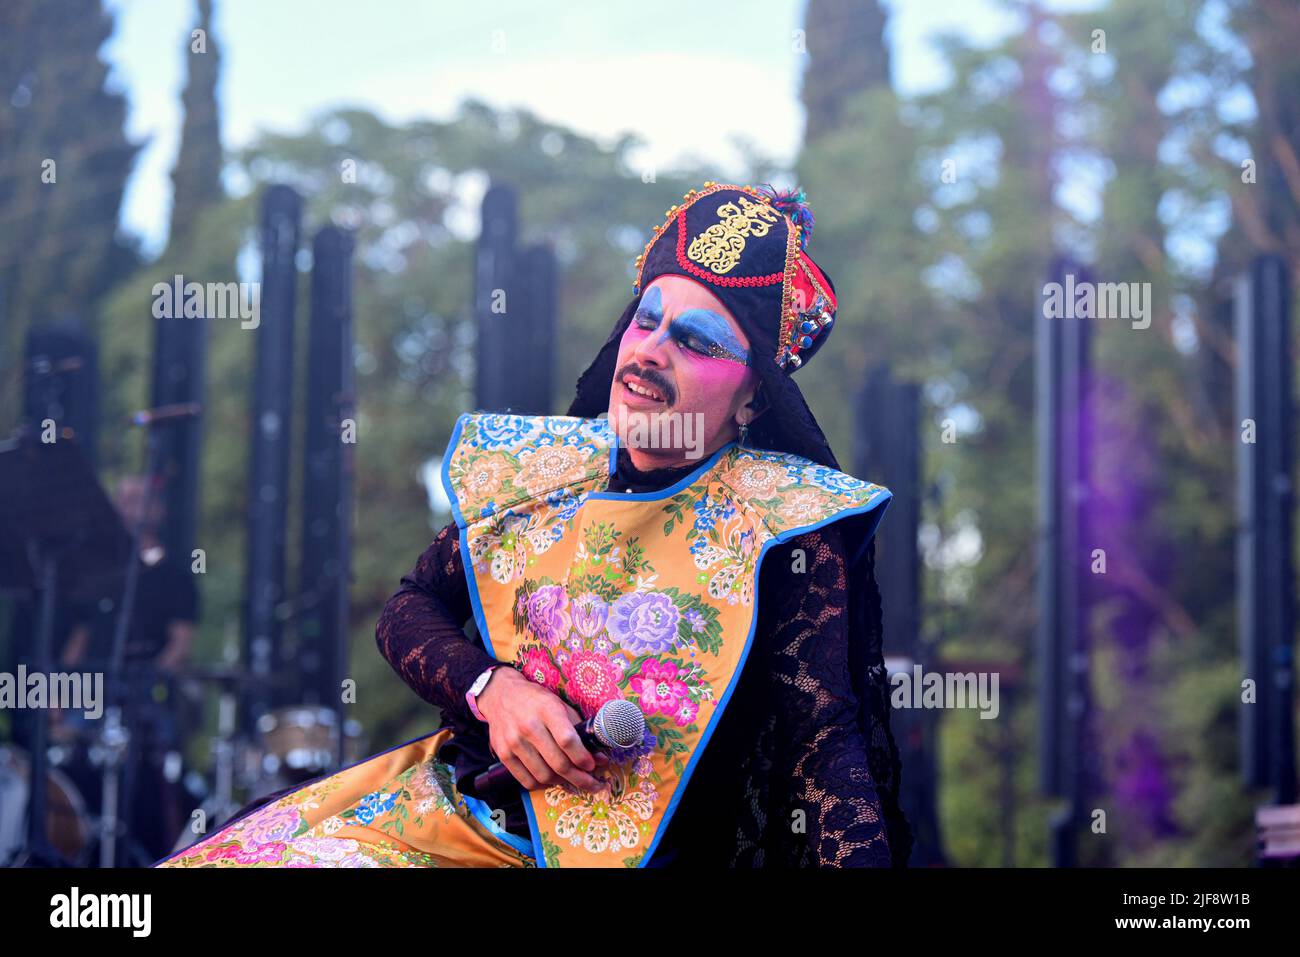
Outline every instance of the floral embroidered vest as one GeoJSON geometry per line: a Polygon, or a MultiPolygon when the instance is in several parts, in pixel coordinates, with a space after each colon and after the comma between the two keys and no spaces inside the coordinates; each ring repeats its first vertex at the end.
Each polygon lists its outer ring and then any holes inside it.
{"type": "Polygon", "coordinates": [[[847,516],[868,513],[864,542],[872,536],[892,493],[801,457],[728,444],[676,484],[660,491],[638,494],[608,492],[619,439],[607,419],[467,413],[457,421],[443,464],[443,479],[456,521],[477,625],[491,654],[559,694],[587,718],[613,697],[633,700],[646,717],[648,733],[640,746],[613,752],[605,774],[614,787],[597,795],[558,785],[527,793],[525,803],[537,865],[551,867],[643,866],[649,860],[740,677],[755,632],[758,567],[769,546],[847,516]]]}

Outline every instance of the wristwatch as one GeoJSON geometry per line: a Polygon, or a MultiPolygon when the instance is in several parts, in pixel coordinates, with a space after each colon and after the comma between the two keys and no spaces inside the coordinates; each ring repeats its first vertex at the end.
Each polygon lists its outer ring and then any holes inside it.
{"type": "Polygon", "coordinates": [[[483,671],[474,681],[465,695],[470,710],[477,719],[483,722],[487,721],[477,706],[476,698],[485,688],[495,668],[503,666],[499,664],[494,664],[483,671]]]}

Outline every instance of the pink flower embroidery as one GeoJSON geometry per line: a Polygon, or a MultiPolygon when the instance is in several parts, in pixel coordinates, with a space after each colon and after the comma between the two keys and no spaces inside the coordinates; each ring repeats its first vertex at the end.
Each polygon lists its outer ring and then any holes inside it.
{"type": "Polygon", "coordinates": [[[639,696],[641,708],[646,714],[661,713],[675,717],[683,699],[689,700],[689,687],[679,678],[677,665],[671,662],[661,662],[649,658],[642,665],[640,671],[631,678],[631,689],[639,696]]]}
{"type": "Polygon", "coordinates": [[[674,718],[679,727],[685,727],[689,725],[694,721],[699,709],[699,705],[687,696],[679,700],[678,706],[674,714],[674,718]]]}
{"type": "Polygon", "coordinates": [[[567,693],[585,717],[591,717],[605,701],[621,697],[618,686],[619,672],[607,656],[593,651],[575,651],[563,664],[563,672],[567,682],[567,693]]]}
{"type": "Polygon", "coordinates": [[[247,849],[237,844],[227,844],[218,847],[209,852],[205,859],[209,862],[226,859],[232,859],[242,865],[250,865],[260,863],[272,863],[280,861],[286,849],[286,844],[278,842],[274,842],[257,846],[251,849],[247,849]]]}
{"type": "Polygon", "coordinates": [[[525,653],[522,663],[522,674],[531,680],[553,691],[558,690],[561,674],[559,669],[555,667],[546,651],[538,647],[529,647],[525,653]]]}

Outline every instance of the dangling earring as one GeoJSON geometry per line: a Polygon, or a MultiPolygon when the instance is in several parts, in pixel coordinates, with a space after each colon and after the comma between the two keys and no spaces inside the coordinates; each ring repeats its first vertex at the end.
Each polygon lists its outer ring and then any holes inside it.
{"type": "Polygon", "coordinates": [[[747,423],[741,423],[739,426],[739,445],[743,447],[747,443],[749,427],[747,423]]]}

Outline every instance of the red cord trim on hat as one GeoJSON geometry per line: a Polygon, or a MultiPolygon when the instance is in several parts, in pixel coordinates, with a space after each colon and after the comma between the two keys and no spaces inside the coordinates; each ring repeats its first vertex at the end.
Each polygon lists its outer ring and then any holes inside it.
{"type": "Polygon", "coordinates": [[[744,192],[774,209],[771,195],[760,189],[746,185],[706,182],[704,188],[690,191],[684,197],[685,205],[672,207],[672,211],[681,210],[668,216],[664,223],[653,228],[651,237],[636,261],[637,277],[633,285],[634,293],[639,294],[641,290],[645,264],[651,249],[671,224],[679,223],[679,235],[676,256],[681,266],[705,281],[715,285],[734,286],[748,286],[774,284],[779,274],[768,277],[755,277],[749,280],[741,281],[714,278],[712,273],[698,269],[684,259],[685,211],[696,202],[706,196],[724,189],[730,189],[744,192]]]}
{"type": "Polygon", "coordinates": [[[692,275],[713,285],[727,287],[757,287],[773,285],[784,278],[784,271],[761,276],[743,277],[720,277],[707,270],[697,266],[689,261],[686,256],[686,235],[685,208],[677,214],[678,230],[678,238],[676,246],[676,256],[678,265],[692,275]]]}

